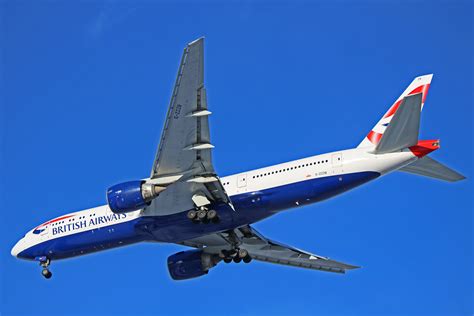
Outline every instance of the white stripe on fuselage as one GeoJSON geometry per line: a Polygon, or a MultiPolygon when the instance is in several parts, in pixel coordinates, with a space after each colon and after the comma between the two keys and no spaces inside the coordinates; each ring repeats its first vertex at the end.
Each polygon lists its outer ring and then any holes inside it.
{"type": "MultiPolygon", "coordinates": [[[[362,148],[340,151],[319,155],[245,172],[220,178],[228,195],[232,196],[247,192],[254,192],[312,179],[325,177],[329,176],[371,171],[380,173],[382,175],[398,169],[417,159],[409,150],[381,155],[375,155],[362,148]]],[[[97,207],[69,214],[72,217],[44,226],[45,230],[42,234],[33,234],[33,229],[24,236],[24,247],[28,248],[45,241],[86,231],[104,228],[113,225],[130,221],[141,216],[141,210],[118,215],[113,213],[107,205],[97,207]]]]}

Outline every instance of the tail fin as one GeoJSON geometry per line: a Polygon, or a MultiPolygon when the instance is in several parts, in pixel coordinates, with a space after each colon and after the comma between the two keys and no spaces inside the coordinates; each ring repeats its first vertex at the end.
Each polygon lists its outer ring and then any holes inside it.
{"type": "MultiPolygon", "coordinates": [[[[407,97],[416,95],[421,93],[421,106],[419,111],[421,111],[423,107],[433,75],[431,74],[426,75],[415,78],[412,82],[400,96],[364,139],[358,146],[358,148],[366,147],[368,148],[372,147],[375,148],[381,141],[382,137],[387,130],[398,109],[402,103],[407,104],[408,101],[416,106],[419,101],[415,98],[407,98],[407,97]]],[[[412,117],[413,122],[417,117],[412,117]]],[[[384,148],[388,148],[385,144],[384,148]]],[[[419,116],[418,121],[419,123],[419,116]]]]}
{"type": "Polygon", "coordinates": [[[465,179],[465,177],[459,173],[453,170],[431,158],[426,156],[398,170],[402,171],[433,178],[453,182],[465,179]]]}

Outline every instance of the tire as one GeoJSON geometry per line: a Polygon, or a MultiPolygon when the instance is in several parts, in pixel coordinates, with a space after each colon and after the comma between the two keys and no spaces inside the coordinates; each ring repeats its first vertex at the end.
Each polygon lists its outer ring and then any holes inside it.
{"type": "Polygon", "coordinates": [[[247,255],[247,256],[242,259],[244,263],[249,263],[253,260],[252,259],[251,257],[247,255]]]}
{"type": "Polygon", "coordinates": [[[238,253],[238,257],[240,258],[244,258],[248,256],[248,251],[245,249],[239,249],[238,253]]]}
{"type": "Polygon", "coordinates": [[[238,257],[234,257],[233,260],[235,263],[239,263],[243,260],[242,259],[238,257]]]}
{"type": "Polygon", "coordinates": [[[206,211],[202,210],[199,210],[197,213],[197,215],[198,219],[202,220],[202,219],[206,218],[206,211]]]}
{"type": "Polygon", "coordinates": [[[47,279],[50,279],[52,277],[52,273],[47,269],[43,269],[42,271],[42,275],[47,279]]]}
{"type": "Polygon", "coordinates": [[[192,210],[188,212],[187,215],[188,219],[193,220],[196,218],[197,212],[193,210],[192,210]]]}
{"type": "Polygon", "coordinates": [[[230,258],[225,258],[222,260],[226,263],[231,263],[232,261],[232,259],[230,258]]]}
{"type": "Polygon", "coordinates": [[[210,220],[212,220],[217,217],[217,212],[214,210],[209,210],[207,214],[207,218],[210,220]]]}

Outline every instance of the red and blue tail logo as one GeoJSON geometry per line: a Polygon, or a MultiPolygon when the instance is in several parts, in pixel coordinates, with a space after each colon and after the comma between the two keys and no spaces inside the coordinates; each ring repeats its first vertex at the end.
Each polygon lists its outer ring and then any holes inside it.
{"type": "Polygon", "coordinates": [[[431,83],[432,78],[432,74],[429,75],[426,75],[415,78],[415,79],[400,96],[390,108],[359,145],[358,147],[367,147],[376,146],[380,141],[386,129],[389,125],[391,120],[401,104],[403,100],[406,96],[422,93],[422,109],[431,83]]]}

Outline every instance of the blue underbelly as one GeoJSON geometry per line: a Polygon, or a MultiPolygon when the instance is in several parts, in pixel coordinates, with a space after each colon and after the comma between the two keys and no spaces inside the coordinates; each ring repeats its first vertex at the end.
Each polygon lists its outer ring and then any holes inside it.
{"type": "Polygon", "coordinates": [[[127,222],[49,240],[30,248],[19,254],[21,258],[30,259],[40,256],[47,256],[52,259],[59,259],[76,256],[147,240],[176,243],[212,233],[231,229],[256,222],[272,215],[279,211],[290,208],[317,202],[334,196],[356,187],[378,177],[381,174],[374,172],[362,172],[312,179],[268,189],[231,196],[235,211],[225,204],[214,205],[213,208],[219,213],[220,223],[205,224],[192,222],[186,217],[187,211],[175,214],[163,216],[143,217],[127,222]]]}
{"type": "Polygon", "coordinates": [[[254,204],[256,208],[263,208],[275,212],[301,205],[318,202],[340,194],[363,184],[380,176],[378,172],[361,172],[359,173],[345,174],[307,180],[264,190],[261,193],[261,198],[258,204],[252,201],[252,193],[242,194],[231,198],[234,203],[242,207],[243,212],[254,204]]]}

